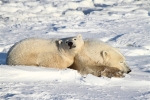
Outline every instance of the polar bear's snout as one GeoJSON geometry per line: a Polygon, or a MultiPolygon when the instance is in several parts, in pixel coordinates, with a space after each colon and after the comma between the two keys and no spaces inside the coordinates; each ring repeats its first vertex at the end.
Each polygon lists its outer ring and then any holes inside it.
{"type": "Polygon", "coordinates": [[[124,71],[124,73],[128,73],[127,74],[131,72],[132,71],[125,63],[123,67],[122,67],[124,71]]]}
{"type": "Polygon", "coordinates": [[[126,72],[129,73],[131,72],[131,69],[130,69],[126,72]]]}
{"type": "Polygon", "coordinates": [[[72,43],[74,42],[68,42],[68,46],[70,47],[70,49],[77,47],[72,43]]]}
{"type": "Polygon", "coordinates": [[[73,44],[74,43],[70,42],[69,41],[68,46],[72,46],[73,44]]]}

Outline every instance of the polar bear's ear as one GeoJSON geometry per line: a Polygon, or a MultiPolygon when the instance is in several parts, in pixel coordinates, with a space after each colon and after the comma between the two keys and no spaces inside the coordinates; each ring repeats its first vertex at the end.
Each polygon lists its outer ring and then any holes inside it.
{"type": "Polygon", "coordinates": [[[108,56],[108,52],[106,51],[101,51],[101,53],[100,53],[104,61],[107,62],[109,58],[108,56]]]}
{"type": "Polygon", "coordinates": [[[83,35],[79,34],[78,33],[77,38],[82,38],[82,36],[83,35]]]}
{"type": "Polygon", "coordinates": [[[108,54],[107,51],[101,51],[101,56],[104,58],[106,58],[108,54]]]}
{"type": "Polygon", "coordinates": [[[58,43],[61,44],[62,42],[62,40],[58,40],[58,43]]]}

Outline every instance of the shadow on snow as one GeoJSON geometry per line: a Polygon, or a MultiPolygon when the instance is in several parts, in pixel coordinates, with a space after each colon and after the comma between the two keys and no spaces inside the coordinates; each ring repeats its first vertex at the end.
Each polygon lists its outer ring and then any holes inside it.
{"type": "Polygon", "coordinates": [[[6,61],[7,53],[4,53],[0,52],[0,66],[2,64],[6,64],[6,61]]]}

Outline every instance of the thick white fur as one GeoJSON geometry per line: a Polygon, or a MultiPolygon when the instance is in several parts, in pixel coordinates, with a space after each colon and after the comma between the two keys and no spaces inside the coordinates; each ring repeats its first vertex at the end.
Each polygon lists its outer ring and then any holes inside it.
{"type": "MultiPolygon", "coordinates": [[[[126,60],[124,56],[115,48],[101,41],[97,40],[90,40],[88,39],[84,41],[84,46],[82,48],[75,57],[75,59],[73,65],[70,67],[77,70],[82,74],[89,74],[89,73],[93,74],[97,76],[104,70],[104,66],[107,66],[107,68],[112,67],[112,68],[116,68],[123,72],[124,73],[129,73],[127,72],[131,71],[128,67],[126,63],[126,60]]],[[[111,72],[110,70],[109,72],[111,72]]]]}
{"type": "Polygon", "coordinates": [[[54,39],[50,39],[32,38],[23,40],[18,43],[17,43],[9,50],[7,58],[7,64],[10,65],[18,65],[41,66],[55,68],[60,68],[60,69],[69,67],[74,61],[74,58],[75,56],[81,48],[83,46],[84,42],[81,35],[78,35],[78,36],[61,39],[60,40],[54,39]],[[69,46],[68,42],[70,42],[74,43],[70,46],[69,46]]]}

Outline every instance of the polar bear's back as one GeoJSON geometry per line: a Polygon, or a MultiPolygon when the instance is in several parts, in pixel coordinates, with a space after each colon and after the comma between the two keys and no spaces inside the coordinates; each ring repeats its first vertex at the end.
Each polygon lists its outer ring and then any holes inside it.
{"type": "Polygon", "coordinates": [[[22,63],[28,65],[37,65],[35,64],[36,60],[36,59],[38,55],[39,54],[43,52],[48,52],[57,51],[57,45],[55,41],[57,40],[53,39],[49,40],[47,39],[31,38],[27,39],[21,41],[17,43],[12,47],[11,48],[8,53],[7,62],[7,64],[12,65],[20,64],[21,65],[22,63]],[[28,63],[30,64],[27,64],[28,63]]]}
{"type": "Polygon", "coordinates": [[[101,51],[106,50],[110,50],[115,49],[113,47],[99,40],[91,40],[87,39],[89,40],[85,40],[85,43],[80,53],[80,54],[84,54],[91,58],[92,59],[96,62],[97,60],[97,62],[101,61],[100,54],[101,51]]]}
{"type": "Polygon", "coordinates": [[[17,43],[15,48],[20,50],[21,48],[21,51],[25,52],[29,51],[27,52],[32,51],[37,52],[41,52],[46,51],[44,52],[48,51],[47,52],[51,51],[55,51],[57,48],[56,40],[54,39],[49,39],[51,40],[39,38],[28,38],[30,39],[26,39],[18,43],[17,43]]]}
{"type": "Polygon", "coordinates": [[[85,39],[85,44],[86,48],[92,51],[93,51],[94,48],[94,52],[96,50],[100,51],[98,50],[102,49],[100,50],[106,49],[104,50],[108,49],[113,48],[113,47],[107,44],[106,43],[99,40],[97,40],[87,39],[86,41],[85,39]],[[96,47],[96,48],[95,49],[95,47],[96,47]]]}

